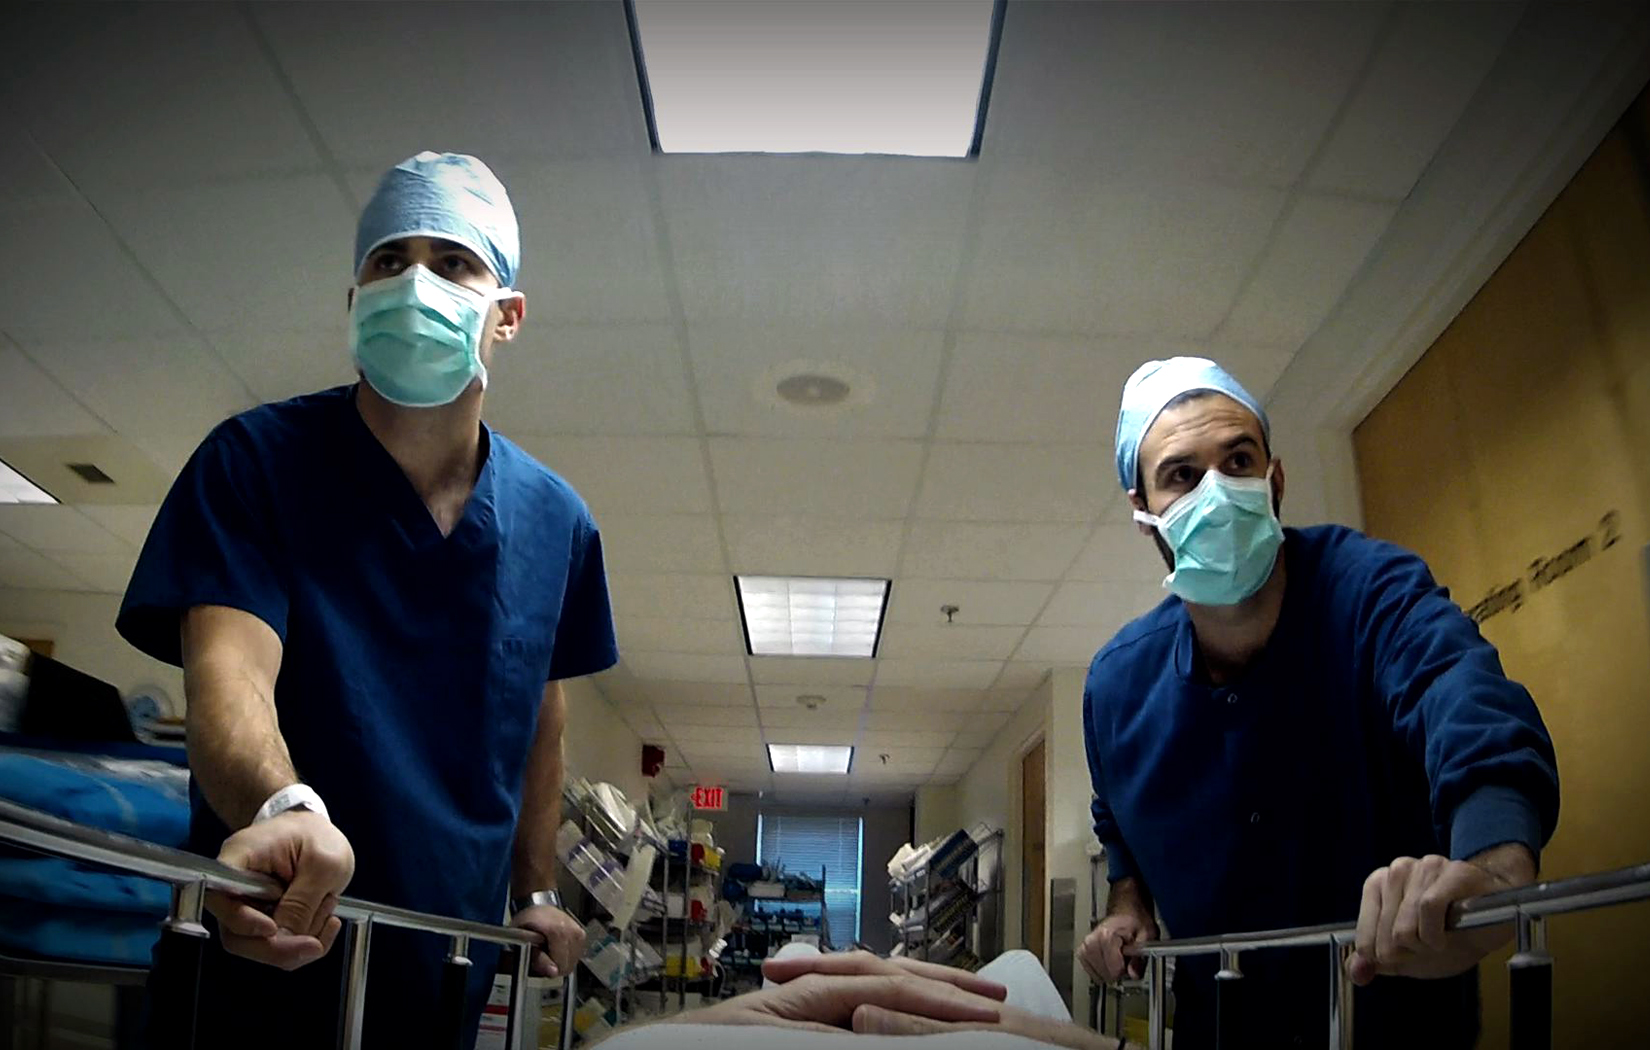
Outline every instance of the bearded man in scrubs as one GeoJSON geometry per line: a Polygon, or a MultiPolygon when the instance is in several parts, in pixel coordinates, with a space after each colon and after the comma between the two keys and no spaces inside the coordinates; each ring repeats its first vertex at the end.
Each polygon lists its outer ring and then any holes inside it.
{"type": "MultiPolygon", "coordinates": [[[[349,345],[362,382],[252,409],[215,427],[182,470],[151,529],[117,620],[119,632],[140,650],[184,668],[192,790],[191,849],[281,879],[287,891],[271,915],[229,898],[212,899],[196,1046],[334,1046],[344,951],[329,951],[341,926],[332,913],[338,894],[479,922],[512,921],[547,938],[534,966],[541,975],[571,972],[582,952],[584,933],[554,897],[565,711],[559,680],[601,671],[617,660],[599,533],[584,503],[568,484],[481,421],[493,351],[516,336],[525,318],[517,221],[504,186],[474,157],[423,152],[388,171],[361,216],[355,242],[349,345]]],[[[432,1046],[445,938],[382,927],[374,932],[364,1037],[369,1047],[432,1046]]],[[[496,963],[497,947],[472,942],[465,1046],[472,1044],[496,963]]],[[[167,1047],[179,1018],[152,1017],[152,1040],[167,1047]]],[[[161,966],[152,983],[176,979],[161,966]]]]}
{"type": "MultiPolygon", "coordinates": [[[[1478,1028],[1477,962],[1510,936],[1506,929],[1445,933],[1444,920],[1453,901],[1531,883],[1558,815],[1558,781],[1552,743],[1529,693],[1504,675],[1497,654],[1415,554],[1340,526],[1282,528],[1277,518],[1286,484],[1263,407],[1215,362],[1181,357],[1141,365],[1124,387],[1116,434],[1117,477],[1135,509],[1135,518],[1170,569],[1164,602],[1117,633],[1094,658],[1086,683],[1084,714],[1095,832],[1107,851],[1109,912],[1082,945],[1081,959],[1095,978],[1111,982],[1142,967],[1124,951],[1165,933],[1179,938],[1357,920],[1357,944],[1348,964],[1358,988],[1354,1013],[1359,1047],[1473,1046],[1478,1028]]],[[[1324,949],[1243,953],[1238,1026],[1258,1046],[1322,1046],[1328,1027],[1324,949]]],[[[1216,957],[1177,960],[1175,1038],[1178,1050],[1212,1044],[1216,957]]]]}

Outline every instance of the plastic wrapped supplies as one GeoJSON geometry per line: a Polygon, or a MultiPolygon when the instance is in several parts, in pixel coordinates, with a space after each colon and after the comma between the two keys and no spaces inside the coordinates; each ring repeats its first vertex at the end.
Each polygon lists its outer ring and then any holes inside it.
{"type": "Polygon", "coordinates": [[[644,868],[634,855],[628,869],[583,835],[575,822],[566,821],[558,831],[557,852],[564,869],[575,878],[620,925],[628,925],[628,919],[639,911],[648,914],[660,914],[664,904],[657,892],[645,884],[652,864],[649,856],[644,868]]]}

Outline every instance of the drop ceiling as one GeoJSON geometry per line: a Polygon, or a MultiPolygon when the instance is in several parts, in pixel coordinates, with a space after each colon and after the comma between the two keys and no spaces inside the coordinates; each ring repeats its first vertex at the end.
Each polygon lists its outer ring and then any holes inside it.
{"type": "MultiPolygon", "coordinates": [[[[978,161],[837,157],[665,157],[651,153],[621,5],[548,2],[507,7],[508,32],[474,5],[13,5],[0,118],[0,246],[13,264],[0,288],[0,441],[104,436],[172,476],[212,423],[252,404],[350,380],[343,329],[353,219],[381,169],[425,147],[482,155],[510,187],[522,221],[528,326],[494,366],[488,418],[583,492],[603,528],[624,662],[598,685],[638,734],[666,745],[669,776],[816,800],[907,798],[918,785],[955,781],[1054,666],[1083,665],[1114,630],[1157,600],[1161,565],[1132,527],[1111,475],[1111,425],[1121,381],[1146,356],[1197,352],[1219,358],[1272,407],[1295,522],[1358,516],[1344,437],[1526,229],[1643,81],[1647,18],[1635,5],[1009,3],[987,124],[978,161]],[[734,573],[886,577],[893,581],[882,653],[876,661],[747,657],[738,625],[734,573]],[[772,777],[764,742],[855,745],[849,777],[772,777]],[[800,411],[773,396],[775,380],[804,370],[846,378],[853,391],[840,406],[800,411]]],[[[148,495],[128,503],[0,508],[0,587],[120,591],[155,507],[148,495]]]]}

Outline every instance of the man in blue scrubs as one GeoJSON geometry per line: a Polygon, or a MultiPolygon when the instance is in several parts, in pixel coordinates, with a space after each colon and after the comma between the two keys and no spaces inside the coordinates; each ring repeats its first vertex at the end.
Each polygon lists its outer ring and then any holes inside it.
{"type": "MultiPolygon", "coordinates": [[[[583,931],[554,898],[565,706],[558,680],[599,672],[617,661],[599,534],[581,498],[563,481],[480,420],[493,350],[520,331],[526,301],[513,287],[520,260],[517,221],[503,185],[474,157],[423,152],[388,171],[358,223],[351,305],[351,351],[363,382],[253,409],[222,423],[201,444],[176,481],[150,532],[116,625],[140,650],[185,669],[194,851],[279,877],[288,889],[271,916],[232,899],[213,899],[197,1046],[334,1046],[343,951],[329,952],[340,923],[331,913],[338,894],[495,924],[511,902],[515,924],[541,932],[549,946],[534,959],[539,974],[569,973],[582,952],[583,931]]],[[[445,939],[382,927],[374,931],[364,1037],[370,1047],[432,1046],[445,939]]],[[[472,942],[466,1045],[473,1042],[498,950],[472,942]]],[[[154,1017],[157,1042],[178,1018],[154,1017]]]]}
{"type": "MultiPolygon", "coordinates": [[[[1354,1013],[1359,1047],[1473,1046],[1479,1025],[1475,964],[1508,937],[1508,930],[1444,932],[1445,912],[1456,900],[1530,883],[1558,814],[1558,781],[1552,744],[1528,691],[1505,677],[1495,651],[1414,554],[1336,525],[1284,530],[1276,517],[1286,486],[1263,409],[1232,377],[1207,359],[1177,358],[1143,364],[1125,385],[1116,436],[1118,478],[1167,566],[1168,599],[1120,631],[1094,658],[1086,684],[1084,715],[1096,834],[1106,848],[1111,888],[1107,916],[1084,942],[1081,959],[1094,977],[1109,982],[1141,967],[1123,951],[1160,935],[1154,911],[1176,938],[1358,919],[1357,947],[1348,964],[1359,989],[1354,1013]]],[[[1327,1030],[1324,949],[1244,953],[1240,1026],[1259,1045],[1321,1046],[1327,1030]]],[[[1180,959],[1176,976],[1175,1039],[1180,1050],[1212,1043],[1215,958],[1180,959]]]]}

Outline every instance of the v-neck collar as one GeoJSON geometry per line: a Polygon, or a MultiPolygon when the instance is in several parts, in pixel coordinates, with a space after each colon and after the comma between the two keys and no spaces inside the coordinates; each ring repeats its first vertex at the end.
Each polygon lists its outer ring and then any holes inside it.
{"type": "Polygon", "coordinates": [[[354,450],[351,480],[358,484],[369,505],[381,511],[411,549],[420,551],[436,547],[470,547],[487,534],[494,522],[495,464],[493,435],[485,422],[479,423],[482,462],[462,513],[451,532],[443,536],[429,508],[398,463],[368,426],[356,403],[356,387],[344,387],[342,427],[346,443],[354,450]]]}

